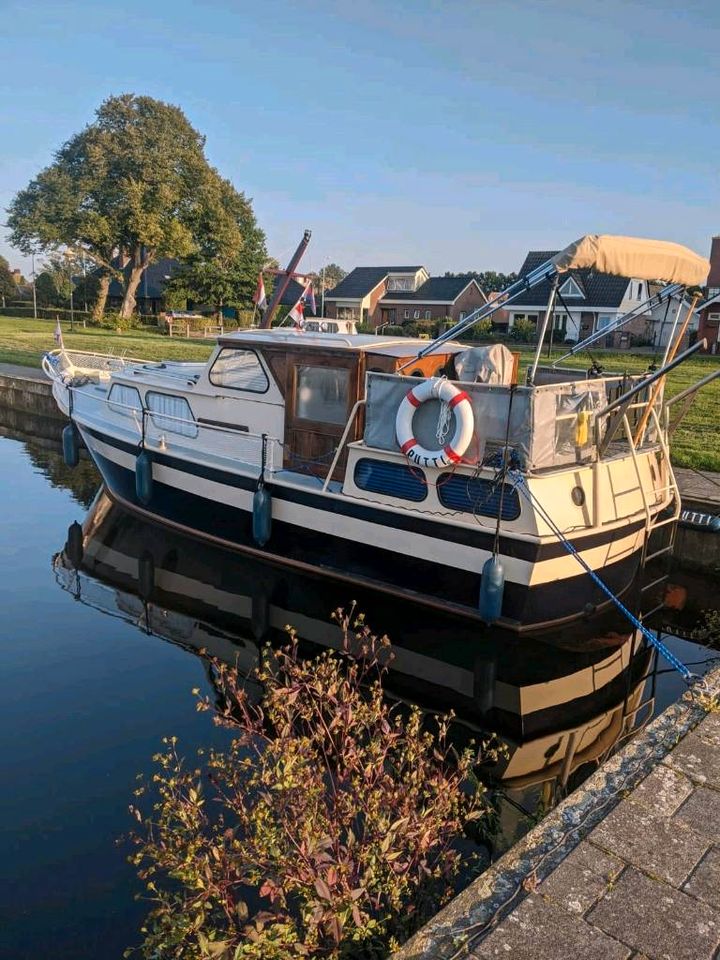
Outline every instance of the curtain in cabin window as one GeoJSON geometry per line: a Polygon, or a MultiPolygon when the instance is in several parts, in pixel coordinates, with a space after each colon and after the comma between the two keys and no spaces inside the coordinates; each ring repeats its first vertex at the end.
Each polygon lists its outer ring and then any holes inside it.
{"type": "Polygon", "coordinates": [[[177,396],[152,392],[147,392],[146,397],[147,408],[151,413],[151,418],[155,427],[164,431],[194,438],[199,434],[190,406],[185,398],[177,396]]]}

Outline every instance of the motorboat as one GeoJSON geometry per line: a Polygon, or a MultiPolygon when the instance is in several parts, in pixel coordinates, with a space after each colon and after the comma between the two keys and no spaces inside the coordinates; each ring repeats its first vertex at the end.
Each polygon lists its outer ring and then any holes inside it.
{"type": "MultiPolygon", "coordinates": [[[[66,461],[73,463],[82,440],[98,467],[111,497],[126,508],[175,529],[301,572],[322,573],[446,611],[454,611],[519,632],[558,627],[603,610],[630,588],[649,561],[669,552],[681,504],[668,452],[673,413],[662,386],[667,373],[703,344],[667,358],[658,370],[638,375],[539,364],[561,278],[572,269],[586,269],[666,282],[653,303],[704,280],[709,263],[685,247],[666,242],[592,235],[575,242],[511,286],[498,297],[432,340],[287,329],[248,329],[222,335],[207,363],[159,362],[55,350],[43,360],[59,408],[72,420],[64,436],[66,461]],[[525,378],[520,377],[520,356],[501,344],[477,347],[460,340],[472,326],[532,286],[550,283],[548,303],[525,378]]],[[[706,379],[681,395],[686,405],[706,379]]]]}

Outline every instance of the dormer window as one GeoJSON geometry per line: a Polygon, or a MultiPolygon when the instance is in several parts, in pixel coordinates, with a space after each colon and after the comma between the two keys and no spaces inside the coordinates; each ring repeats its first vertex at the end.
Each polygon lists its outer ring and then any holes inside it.
{"type": "Polygon", "coordinates": [[[398,292],[396,291],[414,292],[415,288],[415,277],[389,277],[387,288],[388,292],[393,291],[398,292]]]}
{"type": "Polygon", "coordinates": [[[560,295],[565,298],[583,298],[583,294],[577,282],[570,276],[560,289],[560,295]]]}

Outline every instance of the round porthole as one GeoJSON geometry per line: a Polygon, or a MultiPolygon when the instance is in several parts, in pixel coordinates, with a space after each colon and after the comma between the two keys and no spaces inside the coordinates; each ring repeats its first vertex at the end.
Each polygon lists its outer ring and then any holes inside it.
{"type": "Polygon", "coordinates": [[[424,376],[423,372],[421,369],[417,369],[413,371],[412,371],[410,375],[410,376],[419,378],[424,376]]]}
{"type": "Polygon", "coordinates": [[[580,507],[584,505],[586,499],[584,491],[581,486],[575,486],[571,492],[571,497],[574,504],[580,507]]]}

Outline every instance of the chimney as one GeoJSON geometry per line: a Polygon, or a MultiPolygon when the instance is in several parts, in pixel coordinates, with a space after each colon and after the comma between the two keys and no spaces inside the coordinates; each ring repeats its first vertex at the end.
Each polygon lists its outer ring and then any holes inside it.
{"type": "Polygon", "coordinates": [[[708,287],[720,287],[720,235],[717,235],[712,238],[710,256],[710,270],[707,283],[708,287]]]}

